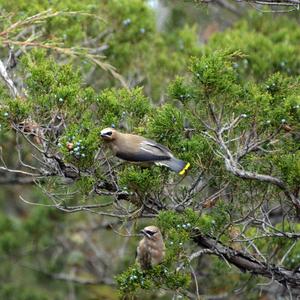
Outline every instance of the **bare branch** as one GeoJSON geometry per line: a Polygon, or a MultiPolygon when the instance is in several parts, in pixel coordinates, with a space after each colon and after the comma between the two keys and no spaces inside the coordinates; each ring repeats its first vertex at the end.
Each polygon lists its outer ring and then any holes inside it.
{"type": "Polygon", "coordinates": [[[0,74],[5,84],[6,84],[9,89],[11,93],[14,98],[19,97],[20,95],[14,83],[8,74],[8,73],[4,64],[1,59],[0,62],[0,74]]]}
{"type": "Polygon", "coordinates": [[[297,270],[290,270],[281,266],[272,265],[261,261],[250,255],[233,249],[227,246],[226,246],[212,238],[201,234],[198,230],[193,239],[197,244],[205,249],[209,249],[216,255],[224,259],[231,264],[234,265],[244,272],[249,272],[253,274],[260,275],[265,277],[274,279],[275,280],[286,287],[295,288],[299,288],[300,284],[300,272],[297,270]]]}
{"type": "Polygon", "coordinates": [[[1,174],[0,179],[0,185],[27,185],[34,184],[35,182],[35,178],[30,176],[31,177],[21,177],[15,174],[12,175],[11,173],[2,174],[0,173],[1,174]]]}
{"type": "MultiPolygon", "coordinates": [[[[250,4],[266,5],[271,6],[292,6],[296,8],[294,9],[299,9],[297,5],[300,5],[300,0],[236,0],[234,1],[238,3],[243,2],[250,4]]],[[[225,8],[235,13],[236,12],[236,8],[229,1],[223,0],[215,0],[217,1],[209,0],[196,0],[196,2],[203,3],[207,3],[216,4],[225,8]]]]}

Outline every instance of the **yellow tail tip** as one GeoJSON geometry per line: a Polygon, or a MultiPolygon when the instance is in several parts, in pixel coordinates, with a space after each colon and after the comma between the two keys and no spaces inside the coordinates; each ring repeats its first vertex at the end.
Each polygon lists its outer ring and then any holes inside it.
{"type": "Polygon", "coordinates": [[[187,163],[183,169],[179,172],[180,175],[184,175],[187,170],[190,166],[190,163],[187,163]]]}

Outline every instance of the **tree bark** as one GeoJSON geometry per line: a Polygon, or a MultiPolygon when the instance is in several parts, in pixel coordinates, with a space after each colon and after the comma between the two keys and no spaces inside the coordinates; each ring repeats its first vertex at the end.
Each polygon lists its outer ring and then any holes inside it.
{"type": "Polygon", "coordinates": [[[273,279],[284,286],[290,288],[300,290],[300,272],[299,268],[294,270],[290,270],[284,267],[277,265],[270,264],[260,261],[254,257],[248,254],[235,250],[208,236],[201,234],[197,229],[196,234],[193,238],[194,242],[201,247],[207,249],[212,250],[214,254],[224,259],[231,264],[235,266],[244,272],[248,272],[257,275],[273,279]]]}

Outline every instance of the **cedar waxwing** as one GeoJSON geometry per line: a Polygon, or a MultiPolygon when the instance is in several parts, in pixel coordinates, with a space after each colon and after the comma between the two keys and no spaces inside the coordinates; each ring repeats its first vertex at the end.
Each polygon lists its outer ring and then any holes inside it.
{"type": "Polygon", "coordinates": [[[101,131],[101,136],[108,145],[112,150],[117,157],[124,160],[137,163],[153,163],[156,165],[160,165],[165,166],[181,175],[183,175],[190,166],[190,163],[186,163],[183,161],[174,157],[170,150],[164,146],[155,142],[155,141],[145,138],[141,136],[130,134],[126,134],[119,132],[112,128],[106,128],[101,131]]]}
{"type": "Polygon", "coordinates": [[[140,265],[143,270],[148,269],[154,266],[159,264],[163,261],[165,254],[165,247],[162,235],[158,227],[154,226],[146,226],[141,232],[144,237],[139,243],[137,250],[137,256],[136,260],[140,265]]]}

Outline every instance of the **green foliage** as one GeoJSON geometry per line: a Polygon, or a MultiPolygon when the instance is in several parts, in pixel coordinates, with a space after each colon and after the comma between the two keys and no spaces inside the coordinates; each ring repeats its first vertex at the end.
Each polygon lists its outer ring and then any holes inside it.
{"type": "Polygon", "coordinates": [[[67,111],[79,102],[80,102],[83,94],[80,90],[80,77],[77,71],[76,73],[71,65],[59,65],[52,59],[46,59],[44,51],[35,51],[32,56],[24,56],[23,61],[23,69],[31,75],[27,78],[26,82],[29,94],[28,97],[32,106],[32,111],[44,121],[49,120],[52,116],[48,112],[57,110],[59,112],[67,111]]]}
{"type": "Polygon", "coordinates": [[[27,237],[27,234],[22,225],[24,225],[21,223],[17,221],[19,220],[3,215],[5,214],[1,213],[0,218],[0,229],[3,234],[1,235],[0,240],[0,252],[3,256],[3,254],[8,255],[16,255],[19,251],[27,237]]]}
{"type": "MultiPolygon", "coordinates": [[[[283,142],[275,145],[263,145],[267,151],[262,157],[253,153],[244,158],[245,166],[250,170],[268,174],[270,166],[268,162],[273,161],[278,167],[274,171],[274,175],[284,178],[289,174],[288,185],[296,187],[298,183],[297,163],[291,163],[290,152],[295,153],[297,149],[297,141],[293,133],[284,137],[284,131],[279,129],[286,124],[297,133],[299,124],[299,101],[298,97],[299,85],[299,80],[281,73],[272,74],[263,84],[242,81],[233,65],[233,61],[242,55],[238,52],[230,53],[230,51],[214,51],[210,47],[215,44],[212,43],[206,53],[199,58],[195,58],[191,60],[190,68],[194,76],[194,81],[187,78],[176,78],[169,88],[170,96],[184,103],[185,107],[193,112],[187,120],[196,128],[201,130],[199,119],[203,120],[206,124],[210,124],[211,110],[218,116],[224,110],[227,118],[231,115],[241,116],[241,120],[234,130],[235,134],[240,134],[255,123],[261,135],[266,137],[279,130],[283,142]],[[276,155],[272,155],[272,151],[276,151],[276,155]]],[[[173,145],[182,145],[182,149],[186,149],[185,144],[190,144],[197,148],[205,153],[205,157],[209,157],[215,146],[202,141],[198,138],[192,138],[193,142],[189,139],[180,142],[180,130],[178,134],[171,140],[173,145]]],[[[215,171],[222,173],[222,166],[215,157],[212,161],[206,160],[215,171]]],[[[190,152],[184,155],[190,161],[195,161],[197,153],[190,147],[190,152]]],[[[161,125],[156,132],[156,137],[164,129],[161,125]]],[[[164,124],[168,124],[171,129],[171,121],[164,120],[164,124]]],[[[168,135],[168,140],[177,132],[175,131],[168,135]]],[[[236,151],[233,143],[231,150],[236,151]]],[[[172,129],[176,127],[176,122],[172,129]]]]}
{"type": "MultiPolygon", "coordinates": [[[[300,248],[299,243],[296,243],[293,248],[293,246],[292,243],[285,244],[285,246],[287,250],[287,246],[292,247],[292,248],[289,254],[286,259],[285,264],[288,268],[294,269],[298,267],[300,263],[300,253],[299,255],[300,248]]],[[[299,230],[299,226],[296,227],[298,227],[297,229],[299,230]]]]}
{"type": "Polygon", "coordinates": [[[0,1],[0,4],[3,11],[9,12],[13,11],[15,12],[14,16],[8,19],[14,22],[25,19],[26,17],[51,9],[54,11],[62,11],[65,13],[60,13],[58,17],[54,17],[44,20],[44,26],[43,35],[44,39],[49,39],[54,37],[55,40],[64,42],[68,46],[75,43],[79,43],[90,36],[95,36],[99,30],[104,28],[103,18],[96,16],[101,13],[99,9],[99,5],[96,0],[76,1],[68,0],[63,2],[55,0],[50,3],[47,1],[34,0],[29,3],[23,0],[19,0],[10,3],[6,1],[0,1]],[[67,12],[81,12],[83,13],[69,14],[67,12]]]}
{"type": "Polygon", "coordinates": [[[155,29],[155,19],[152,11],[148,9],[145,2],[140,0],[129,1],[127,0],[114,0],[108,2],[106,9],[109,16],[114,21],[113,25],[115,29],[113,37],[109,42],[109,46],[108,55],[112,57],[112,63],[118,65],[121,69],[128,67],[128,61],[136,61],[141,58],[141,54],[145,51],[149,41],[155,29]]]}
{"type": "Polygon", "coordinates": [[[2,299],[13,300],[17,298],[17,299],[22,300],[46,300],[50,299],[45,293],[44,291],[36,291],[29,287],[16,287],[14,284],[10,283],[9,284],[5,284],[0,290],[0,296],[2,299]]]}
{"type": "Polygon", "coordinates": [[[277,124],[281,122],[290,124],[290,125],[299,123],[300,117],[300,113],[298,109],[296,109],[296,105],[300,103],[300,99],[295,95],[299,89],[299,79],[296,78],[286,77],[279,73],[275,73],[274,75],[270,76],[266,82],[266,88],[267,92],[271,95],[269,102],[269,106],[274,108],[272,110],[272,115],[273,119],[277,124]]]}
{"type": "Polygon", "coordinates": [[[237,59],[234,64],[237,71],[241,76],[249,78],[250,77],[255,80],[261,80],[266,79],[269,75],[278,71],[288,75],[299,75],[299,49],[297,42],[300,32],[299,27],[294,20],[287,20],[287,18],[278,19],[270,16],[261,17],[252,13],[247,19],[237,23],[234,30],[229,30],[215,35],[208,45],[212,48],[227,48],[233,51],[239,50],[246,54],[246,58],[237,59]],[[270,30],[272,27],[272,33],[270,30]]]}
{"type": "Polygon", "coordinates": [[[186,83],[185,82],[184,78],[182,77],[177,76],[170,84],[169,87],[168,92],[170,96],[171,97],[180,101],[184,103],[190,100],[190,99],[194,99],[194,92],[191,88],[191,86],[186,83]]]}
{"type": "Polygon", "coordinates": [[[276,224],[274,229],[269,229],[269,234],[273,234],[275,235],[271,238],[266,237],[262,238],[264,232],[261,231],[260,228],[249,228],[245,233],[248,239],[249,238],[255,239],[257,236],[262,237],[256,240],[256,245],[262,253],[267,253],[276,247],[278,250],[272,258],[272,262],[276,264],[281,263],[286,267],[292,269],[296,268],[300,262],[299,247],[299,243],[292,240],[283,235],[276,236],[279,232],[283,231],[291,233],[297,233],[300,228],[299,224],[292,224],[286,221],[282,221],[284,222],[276,224]],[[286,258],[282,261],[283,256],[286,258]],[[285,254],[288,253],[288,255],[285,254]]]}
{"type": "Polygon", "coordinates": [[[5,232],[1,237],[0,243],[1,245],[1,250],[5,253],[11,253],[19,246],[16,240],[15,241],[15,236],[7,232],[5,232]]]}
{"type": "Polygon", "coordinates": [[[201,216],[197,213],[190,209],[186,209],[183,213],[178,213],[171,211],[161,211],[157,219],[157,225],[164,231],[175,230],[182,231],[183,233],[187,232],[191,232],[192,228],[200,227],[200,229],[203,229],[207,223],[208,222],[209,224],[209,221],[204,216],[204,220],[201,220],[203,216],[201,216]]]}
{"type": "MultiPolygon", "coordinates": [[[[171,190],[176,179],[165,168],[155,167],[146,168],[125,163],[119,167],[112,158],[113,180],[117,181],[117,192],[129,190],[130,199],[125,201],[106,195],[91,199],[100,204],[109,199],[126,211],[131,204],[140,204],[153,196],[160,199],[164,209],[179,199],[194,181],[194,173],[200,169],[203,173],[200,184],[206,183],[211,193],[224,187],[225,198],[217,197],[209,209],[201,205],[207,194],[201,191],[191,197],[184,195],[195,210],[188,209],[180,213],[166,210],[159,213],[156,223],[163,231],[166,243],[166,255],[164,263],[144,272],[135,264],[116,278],[122,294],[135,294],[143,290],[149,291],[160,288],[180,291],[190,287],[191,282],[188,257],[193,249],[193,230],[219,238],[231,247],[230,226],[241,231],[241,225],[232,226],[232,219],[243,218],[266,197],[270,206],[279,201],[282,196],[277,189],[258,183],[238,179],[225,169],[220,147],[207,138],[204,124],[213,125],[212,107],[225,124],[240,115],[241,121],[229,132],[223,134],[232,153],[240,147],[235,137],[243,144],[252,125],[264,140],[276,133],[274,142],[262,145],[260,149],[237,161],[245,170],[273,175],[281,179],[296,194],[300,184],[299,124],[300,120],[299,75],[299,42],[300,32],[298,23],[285,18],[279,19],[250,15],[234,27],[216,35],[206,45],[200,46],[197,39],[197,26],[184,25],[168,31],[157,30],[154,13],[143,0],[83,1],[72,0],[63,1],[0,1],[2,11],[16,13],[3,16],[0,22],[1,31],[15,22],[48,8],[65,11],[34,25],[39,35],[34,37],[36,42],[47,42],[47,50],[27,50],[15,69],[8,71],[24,79],[15,83],[24,88],[24,98],[12,99],[1,85],[0,92],[0,142],[9,150],[13,148],[15,133],[10,126],[29,120],[45,129],[45,138],[49,143],[49,153],[78,169],[80,176],[72,185],[63,184],[57,178],[40,183],[42,188],[49,188],[49,193],[63,191],[58,203],[80,205],[89,201],[93,187],[106,179],[107,170],[95,157],[101,144],[99,136],[101,129],[114,125],[117,129],[144,135],[169,147],[176,156],[190,163],[193,167],[181,186],[170,194],[164,193],[165,184],[171,190]],[[53,44],[90,54],[86,46],[90,45],[116,67],[133,88],[121,90],[106,71],[95,69],[83,59],[69,60],[68,51],[49,52],[53,44]],[[49,134],[48,128],[59,128],[54,134],[49,134]],[[290,131],[286,132],[284,126],[290,126],[290,131]],[[134,203],[134,196],[141,202],[134,203]],[[107,21],[101,21],[102,14],[107,21]],[[65,126],[59,126],[62,119],[65,126]],[[68,14],[76,10],[81,12],[68,14]]],[[[63,295],[57,296],[50,278],[30,272],[29,278],[19,279],[25,272],[16,264],[15,255],[29,264],[38,262],[45,271],[54,272],[78,270],[89,263],[90,252],[85,253],[73,246],[79,239],[76,225],[80,222],[97,226],[99,219],[74,219],[67,225],[66,218],[45,207],[34,207],[19,218],[0,213],[0,254],[5,257],[0,278],[8,278],[0,289],[0,299],[65,299],[66,286],[58,286],[63,295]],[[67,240],[69,253],[60,253],[54,239],[62,235],[72,237],[74,241],[67,240]],[[16,279],[16,285],[8,282],[16,279]]],[[[257,283],[229,268],[225,262],[211,258],[203,267],[206,276],[201,276],[203,292],[213,293],[236,288],[234,284],[249,281],[248,290],[257,283]]],[[[292,245],[286,238],[255,238],[263,233],[257,225],[249,223],[244,235],[253,239],[262,253],[275,253],[271,261],[277,264],[292,245]]],[[[284,262],[287,267],[294,268],[299,264],[299,247],[297,243],[284,262]]],[[[298,233],[299,227],[284,225],[281,229],[277,223],[276,228],[298,233]]],[[[24,28],[15,28],[8,34],[7,38],[20,34],[24,28]]],[[[26,147],[24,161],[32,160],[31,154],[26,147]]],[[[124,268],[119,261],[111,272],[124,268]]],[[[100,241],[109,244],[111,240],[107,238],[100,241]]],[[[14,166],[15,156],[8,161],[14,166]]],[[[76,286],[79,291],[85,290],[76,286]]]]}
{"type": "Polygon", "coordinates": [[[95,128],[93,124],[89,118],[87,118],[80,121],[83,121],[79,124],[70,125],[67,131],[60,139],[58,145],[59,149],[64,156],[65,160],[72,163],[76,166],[80,167],[84,169],[90,166],[94,163],[94,157],[95,151],[98,147],[99,143],[99,129],[95,128]]]}
{"type": "Polygon", "coordinates": [[[156,288],[166,287],[172,289],[185,288],[190,282],[188,274],[187,275],[189,262],[187,259],[191,241],[195,232],[195,228],[204,234],[214,234],[224,227],[228,217],[227,212],[228,208],[222,203],[213,211],[212,216],[208,215],[200,215],[191,209],[188,209],[181,213],[177,213],[172,211],[161,211],[156,221],[158,226],[164,234],[166,245],[166,255],[163,263],[146,271],[142,271],[139,266],[135,265],[129,268],[117,277],[119,288],[122,294],[127,294],[136,293],[139,288],[150,290],[156,288]],[[179,272],[175,266],[182,264],[183,264],[179,272]]]}
{"type": "Polygon", "coordinates": [[[176,148],[179,150],[177,150],[180,154],[180,158],[186,161],[191,163],[192,167],[198,166],[201,169],[205,168],[213,158],[213,154],[211,146],[207,140],[203,136],[197,135],[192,135],[192,137],[188,139],[182,139],[176,148]],[[205,161],[202,161],[200,155],[199,157],[199,153],[203,153],[202,154],[201,156],[206,158],[205,161]]]}
{"type": "Polygon", "coordinates": [[[277,164],[281,172],[283,178],[291,188],[296,188],[300,186],[300,150],[299,150],[294,153],[285,154],[280,157],[280,159],[276,159],[277,164]]]}
{"type": "Polygon", "coordinates": [[[119,173],[121,178],[120,182],[121,186],[128,188],[133,191],[137,191],[142,194],[150,193],[156,191],[158,191],[161,185],[163,178],[159,169],[160,168],[149,168],[145,169],[139,167],[129,166],[119,173]]]}
{"type": "Polygon", "coordinates": [[[233,99],[230,100],[235,101],[240,94],[241,93],[241,89],[237,82],[237,76],[231,64],[232,57],[238,55],[234,53],[230,54],[227,52],[214,51],[214,52],[204,55],[200,59],[195,57],[191,61],[191,65],[190,69],[195,77],[196,82],[200,84],[200,95],[205,98],[212,97],[222,94],[224,95],[230,94],[233,99]]]}
{"type": "Polygon", "coordinates": [[[151,111],[151,107],[148,99],[144,96],[141,88],[136,88],[131,90],[123,89],[119,90],[113,89],[107,89],[101,92],[97,98],[96,102],[97,104],[97,114],[101,122],[101,125],[103,128],[112,126],[112,124],[116,125],[121,125],[130,128],[138,127],[141,124],[143,124],[143,120],[147,114],[151,111]]]}
{"type": "Polygon", "coordinates": [[[5,101],[6,107],[3,111],[5,111],[2,113],[3,119],[1,120],[5,121],[5,119],[8,120],[13,120],[17,123],[21,122],[28,117],[28,111],[29,107],[28,103],[21,98],[17,98],[19,99],[10,99],[7,101],[5,101]]]}
{"type": "Polygon", "coordinates": [[[140,270],[139,266],[133,266],[121,274],[116,277],[119,288],[122,295],[129,295],[138,292],[139,289],[142,289],[150,291],[154,289],[163,288],[167,288],[172,290],[176,290],[181,289],[187,287],[190,283],[190,276],[185,272],[178,272],[171,270],[165,265],[161,264],[161,265],[156,266],[149,270],[145,271],[140,270]]]}
{"type": "MultiPolygon", "coordinates": [[[[94,186],[96,182],[96,179],[92,176],[85,176],[87,177],[82,177],[77,180],[76,182],[76,186],[83,196],[89,196],[87,195],[90,193],[94,186]]],[[[82,202],[84,201],[84,197],[83,197],[82,202]]]]}
{"type": "Polygon", "coordinates": [[[53,220],[58,221],[62,216],[57,212],[50,209],[44,209],[46,208],[41,206],[32,211],[30,218],[28,218],[24,224],[24,227],[28,233],[32,235],[32,236],[39,237],[43,235],[45,229],[49,233],[54,230],[56,224],[49,222],[49,220],[53,220]]]}
{"type": "Polygon", "coordinates": [[[233,208],[232,205],[233,204],[227,203],[224,201],[219,201],[215,207],[215,208],[211,213],[212,220],[213,226],[212,232],[213,234],[214,235],[221,231],[224,227],[225,225],[229,223],[233,208]]]}
{"type": "Polygon", "coordinates": [[[203,228],[210,222],[206,220],[206,217],[202,218],[196,213],[188,209],[183,214],[179,214],[174,212],[169,211],[161,212],[157,219],[157,223],[158,227],[162,230],[165,236],[166,244],[166,262],[170,264],[175,260],[179,263],[182,259],[186,258],[186,254],[185,247],[189,241],[191,237],[193,228],[200,226],[203,228]]]}
{"type": "Polygon", "coordinates": [[[180,110],[168,104],[167,104],[156,110],[155,115],[151,119],[148,124],[149,129],[154,139],[162,143],[167,146],[175,145],[183,138],[184,126],[184,116],[180,110]]]}
{"type": "Polygon", "coordinates": [[[201,233],[208,234],[214,234],[220,231],[221,228],[224,228],[224,224],[228,223],[231,206],[221,202],[214,209],[210,214],[203,214],[201,215],[191,209],[187,209],[182,213],[178,213],[170,211],[164,211],[160,213],[157,219],[157,224],[163,231],[167,237],[171,245],[181,243],[182,246],[184,242],[186,242],[192,237],[194,228],[198,229],[201,233]]]}

